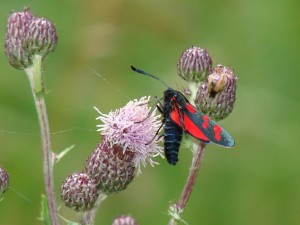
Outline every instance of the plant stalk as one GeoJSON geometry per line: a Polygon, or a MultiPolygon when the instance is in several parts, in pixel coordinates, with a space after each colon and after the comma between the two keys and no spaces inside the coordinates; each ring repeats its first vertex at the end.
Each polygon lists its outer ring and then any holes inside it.
{"type": "Polygon", "coordinates": [[[169,222],[169,225],[174,225],[178,224],[178,221],[181,220],[180,217],[189,199],[199,171],[203,157],[203,155],[205,148],[206,144],[201,142],[200,143],[200,144],[193,143],[193,158],[188,177],[184,187],[182,193],[178,202],[171,206],[169,212],[172,217],[169,222]]]}
{"type": "Polygon", "coordinates": [[[107,195],[103,193],[99,193],[99,196],[94,207],[90,210],[89,211],[80,213],[80,224],[83,225],[94,225],[95,223],[95,218],[97,210],[101,203],[106,199],[107,195]]]}
{"type": "Polygon", "coordinates": [[[33,95],[35,104],[37,111],[40,128],[41,137],[42,141],[43,157],[43,168],[45,183],[45,188],[46,194],[48,201],[49,215],[51,219],[51,225],[59,225],[59,220],[58,220],[56,199],[54,189],[53,169],[54,163],[54,155],[51,150],[50,132],[48,119],[44,97],[44,92],[43,83],[41,77],[41,66],[42,56],[36,55],[33,61],[33,66],[25,70],[27,74],[29,80],[33,95]]]}

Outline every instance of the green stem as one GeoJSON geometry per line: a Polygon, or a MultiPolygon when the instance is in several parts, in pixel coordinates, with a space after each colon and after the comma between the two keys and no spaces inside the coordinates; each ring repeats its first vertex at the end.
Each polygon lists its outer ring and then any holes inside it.
{"type": "Polygon", "coordinates": [[[193,82],[189,82],[188,85],[188,87],[191,93],[191,96],[189,96],[189,101],[192,105],[196,105],[194,103],[194,98],[195,100],[197,92],[199,85],[199,83],[193,82]]]}
{"type": "Polygon", "coordinates": [[[41,77],[41,65],[42,57],[37,55],[36,55],[33,61],[33,66],[25,70],[27,74],[29,80],[33,95],[35,104],[37,111],[40,127],[40,131],[41,135],[43,152],[43,167],[45,183],[45,188],[48,201],[49,215],[51,219],[51,225],[59,225],[59,222],[57,212],[57,207],[54,189],[53,173],[54,159],[54,155],[51,150],[50,133],[49,125],[45,102],[43,92],[44,91],[43,87],[43,83],[41,77]]]}
{"type": "Polygon", "coordinates": [[[33,82],[32,87],[35,88],[31,90],[34,92],[34,96],[36,93],[36,95],[41,94],[42,96],[43,88],[43,84],[41,76],[41,67],[42,57],[38,55],[35,55],[34,61],[33,64],[33,82]]]}
{"type": "Polygon", "coordinates": [[[106,199],[107,195],[103,193],[100,193],[95,205],[92,209],[86,212],[84,212],[80,213],[80,224],[83,225],[94,225],[95,221],[95,218],[97,210],[101,203],[106,199]]]}

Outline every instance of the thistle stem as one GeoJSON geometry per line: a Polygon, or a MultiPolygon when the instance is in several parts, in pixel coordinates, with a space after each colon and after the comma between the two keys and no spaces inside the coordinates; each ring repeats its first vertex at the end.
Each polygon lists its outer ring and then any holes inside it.
{"type": "Polygon", "coordinates": [[[59,225],[59,222],[57,214],[57,207],[54,189],[53,173],[54,159],[54,155],[51,150],[50,133],[49,125],[45,102],[43,94],[43,83],[41,77],[41,64],[42,56],[36,55],[33,61],[33,66],[25,70],[27,74],[29,80],[32,91],[37,112],[40,126],[40,130],[42,142],[43,156],[43,168],[44,174],[46,195],[48,200],[49,215],[51,220],[51,225],[59,225]]]}
{"type": "Polygon", "coordinates": [[[94,207],[90,210],[86,212],[80,213],[80,224],[83,225],[93,225],[95,222],[95,218],[97,210],[101,203],[106,199],[107,195],[103,193],[100,193],[98,198],[96,202],[94,207]]]}
{"type": "Polygon", "coordinates": [[[172,217],[170,221],[169,220],[169,225],[176,225],[179,220],[181,220],[180,217],[187,203],[192,192],[193,187],[197,177],[201,164],[206,144],[201,142],[200,144],[193,143],[193,158],[189,174],[180,198],[177,203],[176,203],[170,207],[169,213],[170,213],[172,217]]]}

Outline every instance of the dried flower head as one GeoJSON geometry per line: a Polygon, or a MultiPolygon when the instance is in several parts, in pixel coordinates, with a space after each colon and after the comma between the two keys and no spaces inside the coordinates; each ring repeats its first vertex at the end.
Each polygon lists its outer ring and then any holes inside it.
{"type": "Polygon", "coordinates": [[[102,142],[97,147],[89,157],[86,162],[86,166],[85,167],[86,173],[96,180],[97,189],[107,194],[121,191],[125,189],[132,181],[134,177],[135,168],[133,158],[134,160],[134,153],[130,151],[124,151],[122,146],[116,144],[112,146],[107,141],[104,136],[102,142]]]}
{"type": "Polygon", "coordinates": [[[91,178],[88,174],[82,173],[73,173],[72,175],[68,176],[64,182],[63,183],[61,189],[61,198],[65,204],[67,206],[77,211],[85,211],[91,209],[94,205],[98,197],[97,189],[95,180],[91,178]]]}
{"type": "Polygon", "coordinates": [[[136,218],[134,218],[130,216],[129,216],[124,215],[120,216],[116,218],[115,219],[112,224],[113,225],[138,225],[138,224],[135,219],[136,218]]]}
{"type": "Polygon", "coordinates": [[[7,191],[9,187],[9,178],[8,174],[4,168],[0,167],[0,198],[2,197],[3,193],[7,191]]]}
{"type": "Polygon", "coordinates": [[[204,113],[218,121],[223,119],[229,115],[233,109],[234,104],[236,97],[236,82],[237,78],[234,73],[233,69],[229,67],[223,67],[222,65],[218,65],[208,77],[202,85],[200,85],[198,91],[196,95],[195,102],[196,106],[204,113]]]}
{"type": "Polygon", "coordinates": [[[101,120],[103,124],[97,125],[98,129],[105,138],[110,147],[117,146],[121,146],[124,154],[128,150],[134,153],[133,159],[135,167],[138,169],[138,173],[140,173],[140,166],[141,162],[145,167],[147,160],[152,166],[157,163],[152,159],[157,156],[163,156],[162,152],[162,147],[157,145],[159,141],[154,137],[161,125],[161,119],[154,112],[150,113],[151,108],[148,107],[150,97],[144,97],[139,100],[135,100],[131,101],[124,107],[108,114],[107,115],[102,113],[96,108],[100,115],[96,120],[101,120]]]}
{"type": "Polygon", "coordinates": [[[182,53],[182,54],[180,59],[177,65],[178,73],[180,77],[189,82],[201,82],[205,80],[212,68],[212,62],[211,58],[206,50],[199,47],[192,47],[187,49],[182,53]]]}

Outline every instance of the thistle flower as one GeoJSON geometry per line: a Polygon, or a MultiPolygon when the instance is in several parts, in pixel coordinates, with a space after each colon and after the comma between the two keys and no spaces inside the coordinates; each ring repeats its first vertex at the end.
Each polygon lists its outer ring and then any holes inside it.
{"type": "Polygon", "coordinates": [[[28,32],[28,28],[31,22],[35,17],[30,13],[29,8],[25,8],[23,12],[14,12],[9,16],[7,24],[7,30],[6,34],[4,50],[10,64],[14,67],[18,69],[23,69],[27,67],[32,64],[29,53],[27,50],[27,45],[26,36],[28,32]]]}
{"type": "Polygon", "coordinates": [[[2,197],[3,193],[7,191],[9,187],[9,178],[8,174],[4,168],[0,167],[0,198],[2,197]]]}
{"type": "Polygon", "coordinates": [[[206,50],[199,47],[192,47],[187,49],[182,53],[182,54],[180,59],[177,65],[178,73],[180,77],[189,82],[202,82],[208,75],[212,68],[212,62],[211,58],[206,50]]]}
{"type": "Polygon", "coordinates": [[[85,167],[86,173],[96,180],[98,190],[108,194],[124,190],[133,179],[136,167],[138,175],[140,172],[140,166],[141,162],[145,166],[148,161],[152,166],[157,163],[152,158],[161,155],[163,158],[162,151],[162,147],[158,146],[158,142],[155,138],[157,131],[161,125],[161,122],[158,116],[148,108],[148,104],[150,97],[144,97],[139,100],[135,100],[131,101],[124,107],[108,114],[107,115],[102,113],[96,108],[95,108],[100,115],[96,120],[101,120],[103,124],[97,125],[102,137],[102,141],[88,158],[85,167]]]}
{"type": "Polygon", "coordinates": [[[30,24],[28,28],[28,32],[26,36],[27,42],[28,40],[28,46],[30,47],[31,55],[36,54],[40,55],[44,57],[50,52],[54,51],[57,43],[57,38],[55,26],[48,20],[44,18],[35,18],[30,24]]]}
{"type": "Polygon", "coordinates": [[[163,148],[157,145],[159,141],[154,137],[161,126],[161,121],[158,115],[155,115],[155,111],[150,113],[151,109],[148,105],[150,97],[144,97],[139,100],[135,100],[131,101],[124,107],[108,114],[107,115],[102,113],[97,109],[96,109],[100,115],[96,120],[101,120],[103,124],[97,125],[98,129],[103,137],[104,135],[111,148],[114,146],[122,146],[123,155],[127,151],[133,152],[134,156],[133,160],[135,166],[140,174],[140,164],[146,165],[147,161],[153,166],[157,163],[153,159],[154,157],[159,156],[163,157],[163,148]]]}
{"type": "Polygon", "coordinates": [[[10,64],[18,69],[25,69],[32,65],[33,61],[33,57],[36,53],[44,57],[49,52],[54,50],[57,42],[57,38],[55,28],[53,24],[49,20],[42,18],[34,17],[30,12],[28,7],[22,12],[15,12],[10,15],[8,19],[6,36],[5,41],[4,50],[10,64]]]}
{"type": "Polygon", "coordinates": [[[221,65],[217,65],[217,66],[213,71],[208,77],[202,85],[200,85],[198,91],[196,95],[195,102],[196,106],[204,113],[218,121],[223,119],[229,115],[233,109],[236,93],[236,82],[237,78],[234,73],[233,69],[221,65]]]}
{"type": "Polygon", "coordinates": [[[129,216],[124,215],[120,216],[116,218],[115,219],[112,224],[113,225],[138,225],[138,224],[134,218],[130,216],[129,216]]]}
{"type": "Polygon", "coordinates": [[[64,182],[63,182],[60,193],[61,193],[61,198],[65,204],[67,206],[77,211],[85,211],[91,209],[94,205],[98,197],[97,189],[95,180],[90,177],[90,176],[84,173],[73,173],[72,175],[68,176],[64,182]]]}
{"type": "Polygon", "coordinates": [[[134,153],[130,151],[124,151],[122,146],[116,144],[112,146],[107,141],[104,136],[102,142],[97,147],[89,157],[87,160],[85,169],[87,174],[96,180],[97,189],[107,194],[118,192],[124,190],[133,179],[134,177],[135,168],[133,160],[134,158],[134,153]]]}

